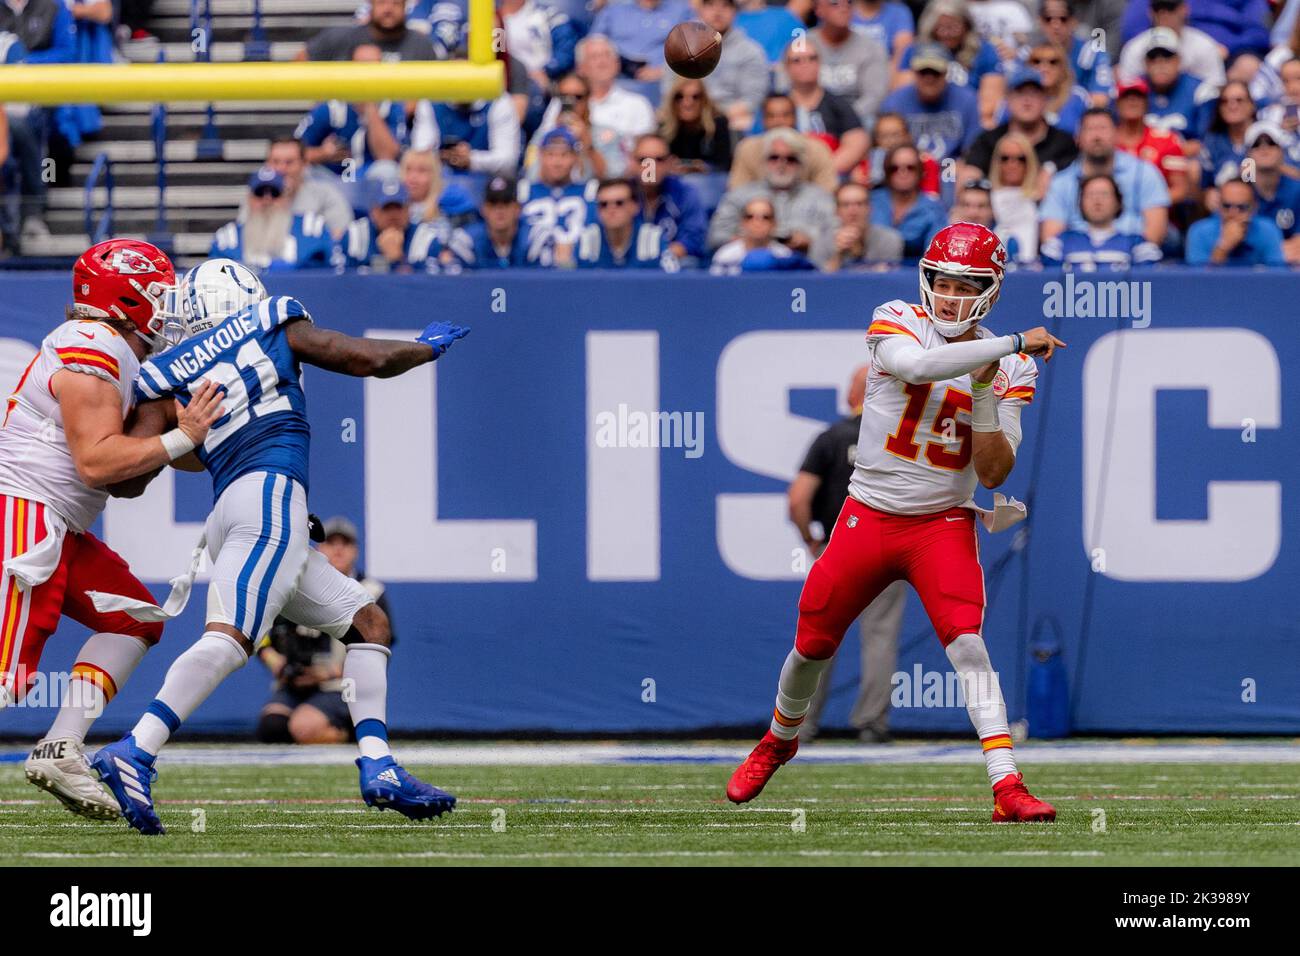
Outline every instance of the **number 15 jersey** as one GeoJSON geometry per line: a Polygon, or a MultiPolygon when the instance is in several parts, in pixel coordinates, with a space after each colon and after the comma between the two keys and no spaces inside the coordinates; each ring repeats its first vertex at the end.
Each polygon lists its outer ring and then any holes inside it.
{"type": "MultiPolygon", "coordinates": [[[[910,384],[893,376],[883,368],[876,356],[876,346],[890,336],[903,336],[929,350],[949,343],[935,328],[921,306],[894,300],[876,309],[867,332],[867,343],[872,355],[855,464],[849,492],[854,499],[883,512],[908,515],[933,514],[970,502],[978,480],[972,463],[971,412],[971,384],[969,374],[934,383],[910,384]]],[[[1003,357],[992,386],[1001,408],[1032,402],[1038,370],[1032,358],[1020,353],[1003,357]]],[[[981,326],[976,328],[978,338],[994,337],[981,326]]]]}
{"type": "Polygon", "coordinates": [[[306,490],[310,436],[301,381],[301,368],[289,345],[286,329],[291,321],[311,319],[303,304],[290,297],[272,297],[228,317],[219,324],[142,363],[136,383],[136,399],[142,401],[172,396],[187,405],[191,389],[206,378],[225,388],[224,415],[215,422],[196,454],[212,476],[215,500],[236,479],[255,470],[282,474],[299,482],[306,490]]]}

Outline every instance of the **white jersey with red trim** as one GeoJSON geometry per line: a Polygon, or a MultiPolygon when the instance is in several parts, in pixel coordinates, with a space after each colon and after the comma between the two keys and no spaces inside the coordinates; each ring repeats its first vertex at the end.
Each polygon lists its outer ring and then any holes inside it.
{"type": "Polygon", "coordinates": [[[0,493],[43,502],[63,517],[72,531],[84,532],[100,514],[108,498],[107,491],[89,487],[80,479],[67,444],[59,402],[50,391],[50,380],[56,372],[66,369],[93,375],[112,383],[118,390],[124,419],[133,404],[133,385],[139,369],[139,362],[122,335],[110,326],[93,320],[68,320],[47,336],[6,402],[0,433],[0,493]]]}
{"type": "MultiPolygon", "coordinates": [[[[899,380],[882,369],[875,356],[875,346],[889,336],[903,335],[929,349],[948,344],[921,307],[897,299],[876,308],[866,338],[872,355],[850,495],[870,507],[893,514],[933,514],[971,501],[978,479],[973,466],[970,416],[972,404],[970,374],[935,383],[911,384],[899,380]]],[[[992,386],[1001,406],[1027,404],[1033,400],[1037,375],[1036,363],[1028,356],[1020,353],[1003,357],[992,386]]],[[[988,338],[995,334],[977,325],[977,337],[988,338]]]]}

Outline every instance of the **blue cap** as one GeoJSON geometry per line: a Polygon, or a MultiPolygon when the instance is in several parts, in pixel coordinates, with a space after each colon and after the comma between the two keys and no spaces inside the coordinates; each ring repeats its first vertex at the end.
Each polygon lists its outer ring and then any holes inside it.
{"type": "Polygon", "coordinates": [[[1040,72],[1036,69],[1020,64],[1013,70],[1008,83],[1008,89],[1014,91],[1026,85],[1036,85],[1041,89],[1045,89],[1045,84],[1040,72]]]}
{"type": "Polygon", "coordinates": [[[560,126],[550,130],[542,137],[540,146],[543,150],[554,145],[562,145],[571,150],[578,150],[578,140],[567,128],[560,126]]]}
{"type": "Polygon", "coordinates": [[[459,184],[454,182],[448,184],[439,198],[438,203],[439,208],[446,216],[459,216],[473,213],[477,209],[474,196],[459,184]]]}
{"type": "Polygon", "coordinates": [[[371,188],[371,196],[370,203],[371,207],[382,207],[388,205],[406,205],[409,201],[409,192],[400,180],[391,179],[377,181],[371,188]]]}
{"type": "Polygon", "coordinates": [[[251,192],[256,192],[262,189],[274,189],[277,195],[282,195],[285,190],[284,178],[272,169],[268,167],[261,167],[249,178],[248,187],[251,192]]]}

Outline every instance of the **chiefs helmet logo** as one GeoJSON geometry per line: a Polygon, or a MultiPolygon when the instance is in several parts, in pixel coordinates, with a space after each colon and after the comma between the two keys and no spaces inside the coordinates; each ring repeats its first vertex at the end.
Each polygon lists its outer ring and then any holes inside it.
{"type": "Polygon", "coordinates": [[[114,251],[109,263],[110,267],[122,275],[145,274],[157,271],[155,264],[147,257],[140,252],[130,249],[120,249],[114,251]]]}
{"type": "Polygon", "coordinates": [[[954,236],[949,239],[948,246],[948,252],[951,257],[955,259],[960,259],[969,255],[971,250],[971,246],[969,238],[964,236],[954,236]]]}
{"type": "Polygon", "coordinates": [[[1000,265],[1005,265],[1007,259],[1007,255],[1003,244],[1000,241],[995,247],[992,254],[994,261],[1000,265]]]}

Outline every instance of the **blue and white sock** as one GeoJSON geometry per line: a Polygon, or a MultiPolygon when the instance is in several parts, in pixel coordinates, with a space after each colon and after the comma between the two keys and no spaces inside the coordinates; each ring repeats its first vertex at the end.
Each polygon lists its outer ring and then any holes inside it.
{"type": "Polygon", "coordinates": [[[386,723],[387,669],[391,652],[386,646],[367,642],[348,645],[348,651],[344,661],[343,676],[345,684],[345,697],[356,732],[358,748],[362,757],[377,759],[391,755],[388,743],[386,723]]]}
{"type": "Polygon", "coordinates": [[[199,640],[182,654],[170,667],[161,690],[132,730],[137,747],[154,756],[180,726],[216,688],[228,676],[247,662],[247,656],[239,642],[227,634],[216,632],[205,632],[199,640]]]}

